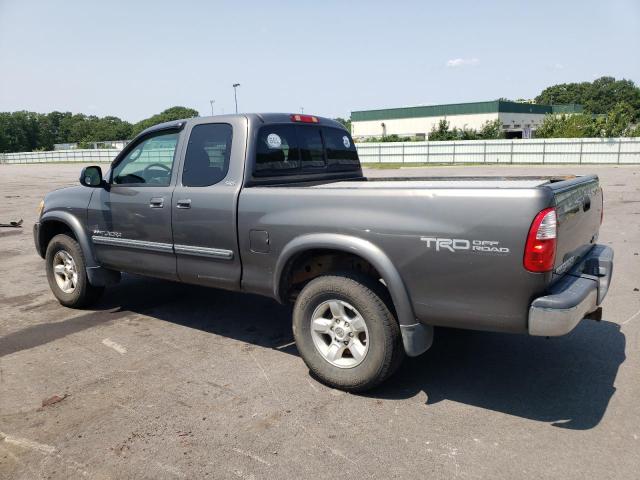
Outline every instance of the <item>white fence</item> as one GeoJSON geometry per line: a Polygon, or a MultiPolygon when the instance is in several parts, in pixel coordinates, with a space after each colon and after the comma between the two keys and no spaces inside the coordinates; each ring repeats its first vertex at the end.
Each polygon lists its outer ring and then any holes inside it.
{"type": "MultiPolygon", "coordinates": [[[[591,138],[587,139],[546,139],[470,141],[357,143],[361,163],[425,163],[446,164],[469,163],[559,164],[640,164],[640,138],[591,138]]],[[[116,149],[91,149],[87,150],[67,150],[0,154],[0,163],[13,164],[71,162],[93,163],[111,162],[120,151],[116,149]]]]}
{"type": "MultiPolygon", "coordinates": [[[[0,163],[13,164],[52,163],[66,163],[70,162],[87,163],[95,163],[110,162],[120,153],[120,149],[75,149],[71,150],[42,151],[0,154],[0,163]]],[[[146,163],[165,162],[173,155],[175,149],[169,148],[161,148],[148,151],[143,151],[141,161],[146,163]]]]}
{"type": "Polygon", "coordinates": [[[362,163],[429,163],[444,164],[467,163],[559,164],[640,164],[640,138],[587,138],[583,139],[547,139],[467,141],[438,141],[363,143],[357,143],[359,156],[362,163]]]}
{"type": "Polygon", "coordinates": [[[39,151],[31,152],[10,153],[0,154],[0,163],[13,164],[48,163],[75,162],[90,163],[111,162],[120,151],[117,149],[75,149],[73,150],[39,151]]]}

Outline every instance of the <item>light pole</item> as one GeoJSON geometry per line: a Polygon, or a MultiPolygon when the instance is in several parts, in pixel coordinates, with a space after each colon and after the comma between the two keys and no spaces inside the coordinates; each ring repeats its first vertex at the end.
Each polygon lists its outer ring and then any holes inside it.
{"type": "Polygon", "coordinates": [[[235,107],[235,111],[236,115],[238,113],[237,94],[237,87],[241,86],[240,85],[239,83],[235,83],[234,85],[233,83],[234,93],[235,107]]]}
{"type": "Polygon", "coordinates": [[[300,107],[302,115],[303,113],[304,115],[304,107],[300,107]]]}
{"type": "Polygon", "coordinates": [[[213,100],[210,100],[211,110],[211,114],[213,117],[214,113],[214,106],[215,100],[211,99],[213,100]]]}

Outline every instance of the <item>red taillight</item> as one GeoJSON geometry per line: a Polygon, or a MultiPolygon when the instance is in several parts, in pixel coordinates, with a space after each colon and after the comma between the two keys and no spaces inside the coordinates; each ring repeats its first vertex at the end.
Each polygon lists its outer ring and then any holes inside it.
{"type": "Polygon", "coordinates": [[[312,123],[318,123],[318,118],[314,116],[309,115],[297,114],[292,114],[291,116],[290,114],[290,119],[295,122],[312,123]]]}
{"type": "Polygon", "coordinates": [[[523,264],[526,269],[532,272],[546,272],[553,269],[555,259],[557,235],[557,221],[555,208],[548,208],[538,213],[533,221],[528,234],[525,248],[523,264]]]}

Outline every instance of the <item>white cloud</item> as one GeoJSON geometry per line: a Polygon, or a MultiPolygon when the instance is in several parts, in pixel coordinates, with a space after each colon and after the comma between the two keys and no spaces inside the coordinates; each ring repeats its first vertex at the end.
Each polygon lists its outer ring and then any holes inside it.
{"type": "Polygon", "coordinates": [[[561,70],[564,69],[564,65],[560,63],[557,63],[553,65],[553,68],[557,70],[561,70]]]}
{"type": "Polygon", "coordinates": [[[481,61],[477,58],[467,58],[469,59],[461,58],[454,58],[456,59],[451,59],[446,62],[446,67],[451,68],[456,68],[466,66],[477,66],[481,61]]]}

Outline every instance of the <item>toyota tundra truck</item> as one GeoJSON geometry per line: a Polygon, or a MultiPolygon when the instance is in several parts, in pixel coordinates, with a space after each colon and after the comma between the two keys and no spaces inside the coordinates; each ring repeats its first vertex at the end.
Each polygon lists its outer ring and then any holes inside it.
{"type": "Polygon", "coordinates": [[[436,326],[556,337],[570,332],[584,317],[597,318],[612,277],[613,250],[596,242],[603,215],[603,195],[597,176],[533,177],[365,178],[353,139],[341,124],[329,119],[301,114],[240,114],[188,119],[161,124],[145,130],[123,149],[104,174],[98,165],[82,169],[78,186],[52,191],[41,202],[34,234],[36,250],[45,261],[49,286],[60,304],[77,309],[91,304],[124,272],[191,284],[263,295],[293,306],[292,327],[297,349],[313,375],[328,385],[350,391],[362,391],[374,387],[395,372],[404,356],[418,356],[431,346],[436,326]]]}

